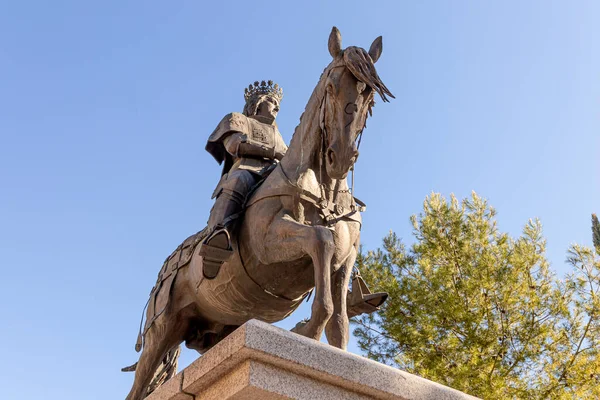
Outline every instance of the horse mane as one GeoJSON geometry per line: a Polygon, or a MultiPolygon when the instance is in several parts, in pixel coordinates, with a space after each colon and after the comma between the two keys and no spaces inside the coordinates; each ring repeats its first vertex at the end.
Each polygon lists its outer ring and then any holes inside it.
{"type": "Polygon", "coordinates": [[[343,59],[346,66],[355,77],[355,78],[369,86],[379,94],[384,102],[390,102],[385,95],[395,98],[393,94],[389,90],[382,81],[378,75],[371,57],[364,49],[354,46],[346,48],[343,52],[343,59]]]}

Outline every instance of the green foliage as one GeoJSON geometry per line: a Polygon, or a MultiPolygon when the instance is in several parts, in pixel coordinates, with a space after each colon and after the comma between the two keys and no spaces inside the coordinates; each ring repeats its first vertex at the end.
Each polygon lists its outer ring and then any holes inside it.
{"type": "Polygon", "coordinates": [[[600,255],[600,224],[596,214],[592,214],[592,229],[593,243],[597,254],[600,255]]]}
{"type": "Polygon", "coordinates": [[[529,220],[519,238],[513,238],[498,230],[495,218],[496,213],[486,200],[474,194],[460,203],[453,195],[449,202],[439,194],[433,194],[425,199],[422,213],[411,218],[415,243],[408,251],[393,232],[384,239],[383,248],[360,256],[356,262],[368,284],[377,291],[387,291],[391,296],[380,312],[361,317],[354,322],[359,345],[370,358],[399,367],[407,371],[486,399],[547,399],[600,398],[600,359],[598,354],[600,334],[598,291],[600,287],[600,258],[590,248],[574,245],[569,249],[568,262],[574,268],[565,280],[559,280],[550,270],[545,255],[546,245],[539,220],[529,220]]]}

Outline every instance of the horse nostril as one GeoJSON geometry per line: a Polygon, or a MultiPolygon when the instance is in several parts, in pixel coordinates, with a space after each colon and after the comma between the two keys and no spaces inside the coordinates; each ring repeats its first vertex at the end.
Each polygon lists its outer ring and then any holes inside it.
{"type": "Polygon", "coordinates": [[[359,154],[360,153],[356,150],[355,149],[352,153],[351,161],[351,165],[355,164],[358,158],[359,154]]]}

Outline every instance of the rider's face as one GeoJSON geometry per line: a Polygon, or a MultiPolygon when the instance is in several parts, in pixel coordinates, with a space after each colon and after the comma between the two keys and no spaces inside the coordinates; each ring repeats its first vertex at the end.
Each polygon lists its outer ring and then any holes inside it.
{"type": "Polygon", "coordinates": [[[260,103],[257,109],[257,115],[270,118],[275,119],[279,111],[279,106],[276,100],[269,97],[267,97],[264,101],[260,103]]]}

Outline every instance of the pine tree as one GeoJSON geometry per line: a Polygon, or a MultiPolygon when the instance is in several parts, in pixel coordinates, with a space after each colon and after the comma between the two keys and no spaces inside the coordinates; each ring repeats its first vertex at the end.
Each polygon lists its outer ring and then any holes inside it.
{"type": "Polygon", "coordinates": [[[600,224],[598,218],[596,214],[592,214],[592,229],[593,243],[597,254],[600,255],[600,224]]]}
{"type": "Polygon", "coordinates": [[[568,261],[574,270],[565,280],[558,279],[551,271],[545,255],[546,244],[539,220],[529,220],[519,238],[513,238],[498,230],[495,218],[496,212],[485,200],[473,193],[472,197],[461,202],[452,196],[449,202],[437,193],[426,198],[422,213],[411,218],[415,243],[408,250],[393,232],[385,238],[383,248],[360,256],[357,263],[369,285],[379,291],[388,291],[390,298],[381,311],[355,320],[355,334],[368,357],[483,398],[496,399],[506,398],[545,399],[600,398],[600,358],[598,354],[600,334],[598,319],[600,308],[596,294],[600,284],[600,261],[590,249],[575,245],[570,248],[568,261]]]}

